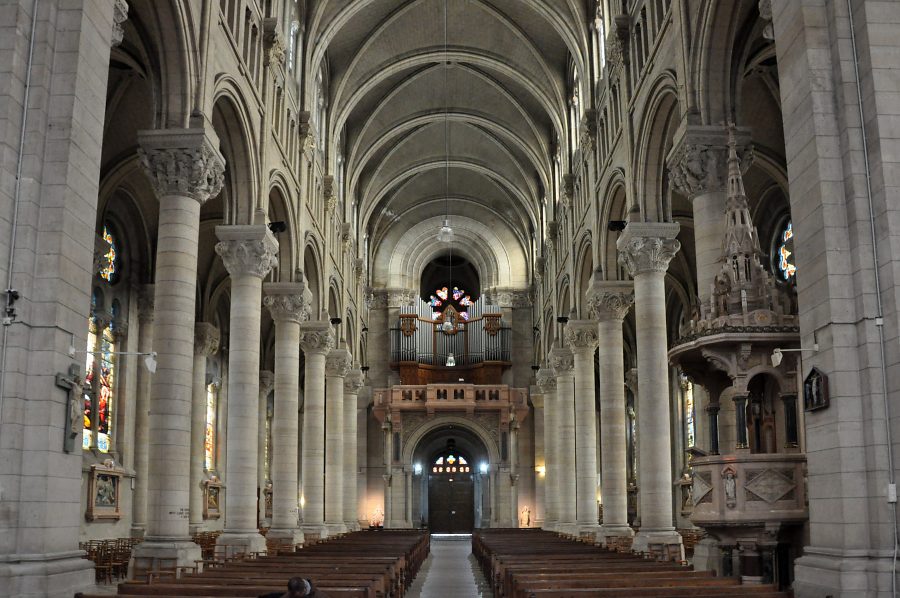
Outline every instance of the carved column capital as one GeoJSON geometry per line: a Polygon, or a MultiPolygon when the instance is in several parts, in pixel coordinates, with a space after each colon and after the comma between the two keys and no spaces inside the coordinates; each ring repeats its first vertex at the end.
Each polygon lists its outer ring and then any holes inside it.
{"type": "Polygon", "coordinates": [[[583,154],[588,155],[594,150],[596,135],[596,126],[597,112],[593,109],[587,109],[580,124],[580,148],[583,154]]]}
{"type": "Polygon", "coordinates": [[[555,372],[557,376],[570,375],[574,374],[574,354],[568,347],[557,347],[552,349],[549,355],[549,365],[555,372]]]}
{"type": "Polygon", "coordinates": [[[566,343],[573,352],[588,351],[592,354],[595,349],[599,346],[599,335],[597,321],[590,318],[590,320],[570,320],[566,325],[564,335],[566,343]]]}
{"type": "Polygon", "coordinates": [[[364,384],[364,376],[362,372],[358,367],[350,370],[344,377],[344,390],[345,394],[357,394],[364,384]]]}
{"type": "Polygon", "coordinates": [[[588,310],[591,318],[600,321],[623,321],[634,302],[633,283],[621,281],[594,281],[588,291],[587,296],[588,310]]]}
{"type": "MultiPolygon", "coordinates": [[[[692,125],[681,128],[666,161],[667,167],[674,190],[691,199],[697,196],[715,192],[724,192],[728,173],[728,130],[721,126],[709,126],[692,125]]],[[[741,128],[737,133],[739,152],[741,156],[742,170],[746,171],[752,161],[752,153],[749,129],[741,128]]]]}
{"type": "Polygon", "coordinates": [[[275,375],[272,371],[264,370],[259,371],[259,389],[260,397],[266,397],[273,390],[275,382],[275,375]]]}
{"type": "Polygon", "coordinates": [[[283,65],[286,56],[287,44],[279,26],[278,20],[274,18],[266,18],[263,23],[265,34],[264,38],[265,44],[265,50],[264,61],[266,66],[283,65]]]}
{"type": "Polygon", "coordinates": [[[304,353],[313,353],[326,354],[334,348],[335,344],[334,334],[329,322],[325,321],[317,321],[315,322],[306,322],[301,324],[301,328],[300,345],[304,353]]]}
{"type": "Polygon", "coordinates": [[[677,223],[640,223],[632,222],[627,225],[625,230],[620,236],[617,242],[617,248],[619,252],[618,260],[620,264],[624,266],[632,277],[646,273],[654,272],[661,273],[666,271],[670,262],[681,247],[680,242],[676,238],[681,226],[677,223]]]}
{"type": "Polygon", "coordinates": [[[213,133],[201,128],[183,129],[147,130],[138,132],[139,149],[138,156],[144,171],[158,197],[173,196],[190,197],[201,203],[219,194],[224,184],[225,161],[218,149],[218,140],[213,133]]]}
{"type": "Polygon", "coordinates": [[[266,225],[229,225],[231,226],[216,226],[216,235],[220,240],[215,247],[216,253],[221,256],[227,270],[232,277],[243,275],[248,275],[262,278],[266,276],[277,263],[278,242],[266,225]]]}
{"type": "Polygon", "coordinates": [[[488,291],[494,305],[507,308],[524,308],[531,307],[532,303],[531,291],[527,289],[519,289],[494,287],[488,291]]]}
{"type": "Polygon", "coordinates": [[[111,47],[116,47],[120,45],[124,37],[124,28],[123,23],[128,19],[129,6],[125,0],[114,0],[114,9],[113,24],[111,42],[111,47]]]}
{"type": "Polygon", "coordinates": [[[309,320],[311,311],[312,296],[305,283],[300,282],[296,283],[268,283],[264,285],[264,294],[263,303],[270,311],[272,318],[275,322],[290,322],[301,323],[309,320]]]}
{"type": "Polygon", "coordinates": [[[556,375],[553,369],[547,368],[541,368],[536,375],[536,383],[543,394],[551,393],[556,391],[556,375]]]}
{"type": "Polygon", "coordinates": [[[218,352],[220,345],[220,332],[218,328],[211,323],[203,322],[195,322],[194,347],[194,354],[200,356],[212,356],[218,352]]]}
{"type": "Polygon", "coordinates": [[[575,176],[572,174],[565,174],[563,177],[560,201],[563,208],[567,210],[571,208],[574,200],[575,186],[575,176]]]}
{"type": "Polygon", "coordinates": [[[330,350],[326,356],[325,372],[327,377],[337,377],[344,378],[350,370],[352,366],[352,356],[348,350],[343,348],[330,350]]]}
{"type": "Polygon", "coordinates": [[[396,307],[403,307],[413,305],[417,294],[414,290],[402,288],[386,288],[384,289],[373,289],[368,300],[369,308],[374,309],[396,307]]]}

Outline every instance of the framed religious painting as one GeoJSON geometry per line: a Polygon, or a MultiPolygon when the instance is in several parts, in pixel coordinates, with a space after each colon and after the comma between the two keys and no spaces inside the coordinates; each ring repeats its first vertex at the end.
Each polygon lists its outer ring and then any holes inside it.
{"type": "Polygon", "coordinates": [[[203,514],[203,519],[217,519],[221,517],[222,512],[221,508],[223,493],[223,486],[216,476],[203,482],[204,507],[203,514]]]}
{"type": "Polygon", "coordinates": [[[124,472],[114,466],[96,464],[91,466],[88,478],[87,508],[85,516],[88,521],[103,520],[117,520],[121,519],[120,498],[121,485],[124,472]]]}
{"type": "Polygon", "coordinates": [[[829,406],[830,400],[828,386],[828,378],[826,374],[814,366],[804,380],[803,388],[804,408],[807,412],[823,409],[829,406]]]}

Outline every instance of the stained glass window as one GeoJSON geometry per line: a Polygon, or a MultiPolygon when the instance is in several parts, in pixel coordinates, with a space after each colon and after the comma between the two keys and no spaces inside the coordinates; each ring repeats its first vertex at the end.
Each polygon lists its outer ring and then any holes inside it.
{"type": "Polygon", "coordinates": [[[458,454],[451,453],[442,455],[435,460],[432,467],[432,473],[440,474],[445,473],[453,474],[456,473],[471,473],[471,469],[466,459],[458,454]]]}
{"type": "Polygon", "coordinates": [[[101,452],[109,452],[112,432],[112,419],[115,397],[115,345],[113,333],[109,324],[104,325],[95,316],[89,319],[89,328],[85,369],[86,373],[83,398],[84,404],[84,418],[83,449],[90,449],[93,445],[101,452]],[[92,439],[96,428],[96,440],[92,439]]]}
{"type": "Polygon", "coordinates": [[[471,318],[466,308],[473,306],[474,302],[469,294],[464,290],[454,286],[451,292],[446,286],[435,291],[435,294],[430,296],[429,304],[433,309],[433,316],[435,320],[439,319],[442,313],[446,313],[446,309],[442,312],[436,310],[446,303],[448,307],[452,306],[457,312],[462,320],[467,321],[471,318]]]}
{"type": "Polygon", "coordinates": [[[794,259],[794,235],[792,227],[792,223],[789,219],[782,229],[777,240],[774,259],[775,258],[778,274],[782,280],[789,281],[794,278],[797,270],[794,259]]]}
{"type": "Polygon", "coordinates": [[[212,383],[207,386],[206,409],[206,420],[204,446],[205,456],[205,469],[212,472],[215,468],[216,460],[216,446],[217,438],[216,429],[217,421],[216,423],[218,389],[215,383],[212,383]]]}
{"type": "Polygon", "coordinates": [[[696,438],[695,412],[693,390],[693,383],[685,376],[681,376],[681,385],[683,392],[684,399],[685,433],[685,442],[687,447],[695,446],[696,438]]]}
{"type": "Polygon", "coordinates": [[[104,248],[105,252],[102,257],[99,273],[100,277],[108,282],[114,282],[118,272],[119,266],[119,254],[116,240],[105,224],[101,236],[106,245],[104,248]]]}

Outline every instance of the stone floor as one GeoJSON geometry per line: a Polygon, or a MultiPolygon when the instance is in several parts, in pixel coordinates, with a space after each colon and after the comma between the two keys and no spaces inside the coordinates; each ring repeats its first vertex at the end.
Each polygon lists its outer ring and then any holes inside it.
{"type": "Polygon", "coordinates": [[[407,596],[411,598],[492,598],[493,594],[489,586],[471,553],[471,535],[433,535],[431,539],[431,552],[412,585],[407,596]]]}

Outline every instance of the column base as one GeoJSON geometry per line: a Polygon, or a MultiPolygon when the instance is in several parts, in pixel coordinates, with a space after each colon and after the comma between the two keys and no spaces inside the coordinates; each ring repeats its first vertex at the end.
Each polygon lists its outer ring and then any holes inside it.
{"type": "Polygon", "coordinates": [[[574,523],[559,523],[556,531],[560,534],[573,538],[578,538],[578,525],[574,523]]]}
{"type": "Polygon", "coordinates": [[[229,557],[233,555],[244,554],[263,553],[267,551],[265,538],[256,530],[248,531],[231,531],[225,530],[217,539],[217,547],[220,546],[224,547],[224,556],[229,557]]]}
{"type": "Polygon", "coordinates": [[[634,535],[633,529],[626,524],[602,524],[596,534],[597,542],[603,546],[612,549],[619,549],[621,543],[626,540],[630,542],[634,535]]]}
{"type": "Polygon", "coordinates": [[[156,570],[174,570],[178,567],[194,567],[197,561],[202,559],[202,552],[200,546],[187,539],[170,539],[150,537],[134,548],[129,566],[128,578],[135,580],[145,580],[148,572],[156,570]]]}
{"type": "Polygon", "coordinates": [[[348,532],[353,532],[360,531],[361,527],[358,521],[354,520],[355,521],[345,522],[345,526],[348,532]]]}
{"type": "Polygon", "coordinates": [[[632,548],[633,552],[658,554],[659,557],[665,560],[676,560],[680,561],[684,560],[684,549],[681,535],[672,528],[665,529],[649,530],[641,529],[634,537],[632,548]]]}
{"type": "Polygon", "coordinates": [[[12,555],[6,556],[4,562],[0,562],[0,588],[5,588],[3,596],[23,596],[47,598],[69,598],[76,592],[87,589],[95,583],[93,563],[83,557],[84,551],[71,551],[62,553],[44,554],[12,555]]]}
{"type": "Polygon", "coordinates": [[[324,540],[328,537],[328,531],[323,522],[319,524],[302,525],[300,530],[304,535],[304,540],[306,544],[308,544],[324,540]]]}
{"type": "Polygon", "coordinates": [[[131,537],[135,538],[139,538],[143,539],[145,536],[145,525],[137,525],[132,527],[130,531],[131,537]]]}
{"type": "Polygon", "coordinates": [[[577,524],[577,535],[579,539],[590,541],[592,543],[596,542],[600,529],[599,524],[577,524]]]}
{"type": "Polygon", "coordinates": [[[297,528],[289,529],[270,529],[266,537],[266,541],[270,540],[279,545],[286,546],[290,545],[295,547],[304,545],[304,532],[297,528]]]}
{"type": "Polygon", "coordinates": [[[806,546],[804,550],[804,555],[795,561],[793,589],[796,598],[818,598],[822,596],[862,597],[871,598],[888,598],[891,594],[891,580],[892,556],[889,550],[876,551],[862,550],[839,550],[806,546]]]}
{"type": "Polygon", "coordinates": [[[205,531],[205,523],[189,523],[189,532],[192,536],[195,534],[205,531]]]}
{"type": "Polygon", "coordinates": [[[725,576],[725,572],[722,560],[723,556],[717,539],[710,537],[706,537],[699,541],[695,546],[692,562],[695,570],[704,570],[715,571],[717,576],[725,576]]]}
{"type": "Polygon", "coordinates": [[[326,528],[328,537],[331,537],[341,535],[347,532],[347,527],[343,522],[337,523],[327,523],[326,521],[325,528],[326,528]]]}
{"type": "Polygon", "coordinates": [[[558,523],[555,521],[546,521],[540,526],[544,531],[558,532],[558,523]]]}

